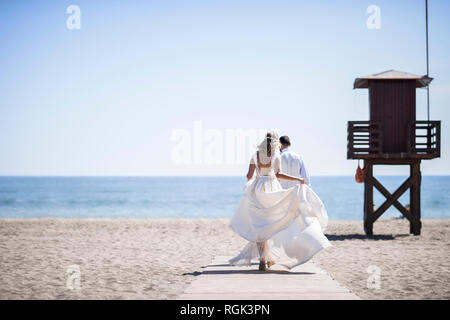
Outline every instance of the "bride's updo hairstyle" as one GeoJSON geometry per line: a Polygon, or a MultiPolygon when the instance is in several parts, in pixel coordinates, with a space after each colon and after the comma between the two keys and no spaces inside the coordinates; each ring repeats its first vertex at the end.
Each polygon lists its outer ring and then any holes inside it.
{"type": "Polygon", "coordinates": [[[266,136],[262,142],[258,145],[258,149],[259,159],[260,163],[264,165],[270,165],[272,157],[276,154],[279,150],[280,145],[278,132],[275,130],[270,130],[266,135],[266,136]]]}

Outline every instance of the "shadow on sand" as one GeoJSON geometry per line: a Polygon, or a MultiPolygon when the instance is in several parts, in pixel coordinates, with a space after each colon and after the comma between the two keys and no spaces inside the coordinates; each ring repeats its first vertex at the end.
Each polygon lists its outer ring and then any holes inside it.
{"type": "Polygon", "coordinates": [[[371,236],[360,234],[337,235],[332,235],[326,234],[325,235],[330,241],[334,241],[355,240],[394,240],[397,238],[411,236],[408,234],[386,235],[371,235],[371,236]]]}
{"type": "MultiPolygon", "coordinates": [[[[313,275],[316,273],[308,272],[293,272],[281,270],[268,270],[263,272],[256,269],[242,270],[234,270],[230,269],[228,270],[213,270],[200,272],[196,271],[188,273],[184,273],[181,275],[185,276],[188,275],[193,276],[206,275],[210,274],[211,275],[236,274],[266,274],[271,273],[275,274],[292,275],[313,275]]],[[[233,266],[227,265],[228,266],[232,267],[233,266]]]]}
{"type": "Polygon", "coordinates": [[[250,265],[255,269],[241,270],[233,270],[233,266],[229,264],[217,264],[213,265],[203,266],[200,268],[215,267],[231,267],[227,270],[215,270],[201,271],[203,272],[196,271],[188,273],[183,273],[183,275],[198,276],[202,274],[208,275],[206,274],[214,274],[218,275],[225,274],[265,274],[270,273],[277,274],[296,275],[294,274],[300,275],[298,274],[305,275],[311,275],[316,274],[311,272],[294,272],[286,270],[267,270],[262,272],[257,269],[259,264],[254,262],[250,265]]]}
{"type": "MultiPolygon", "coordinates": [[[[184,276],[190,275],[191,276],[198,276],[204,274],[214,274],[218,275],[225,274],[262,274],[267,273],[282,274],[291,275],[296,274],[311,275],[316,273],[306,272],[294,272],[282,270],[268,270],[264,272],[257,270],[258,263],[252,263],[251,265],[255,267],[255,269],[243,270],[235,270],[231,269],[227,270],[215,270],[203,271],[201,272],[197,271],[181,274],[184,276]]],[[[351,234],[343,235],[325,234],[329,241],[359,240],[395,240],[396,238],[407,237],[412,236],[409,234],[385,235],[374,235],[370,236],[362,234],[351,234]]],[[[217,264],[215,265],[202,266],[201,268],[214,267],[233,267],[228,264],[217,264]]]]}

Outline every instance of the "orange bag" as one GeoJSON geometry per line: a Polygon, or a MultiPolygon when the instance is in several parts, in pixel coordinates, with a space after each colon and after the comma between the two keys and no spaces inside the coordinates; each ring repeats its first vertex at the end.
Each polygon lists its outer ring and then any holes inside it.
{"type": "Polygon", "coordinates": [[[365,181],[366,173],[366,169],[364,168],[361,169],[359,163],[359,159],[358,161],[358,167],[356,171],[355,177],[355,181],[358,183],[363,183],[365,181]]]}

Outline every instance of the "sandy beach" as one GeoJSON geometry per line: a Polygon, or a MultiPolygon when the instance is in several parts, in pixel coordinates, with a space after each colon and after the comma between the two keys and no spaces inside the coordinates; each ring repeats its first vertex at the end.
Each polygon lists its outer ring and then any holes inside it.
{"type": "MultiPolygon", "coordinates": [[[[227,219],[0,219],[0,299],[174,299],[189,285],[215,255],[235,255],[246,242],[229,229],[227,219]],[[80,290],[67,288],[68,266],[79,265],[80,275],[80,290]]],[[[363,299],[450,299],[450,253],[450,220],[424,220],[421,236],[410,236],[408,222],[401,219],[378,220],[374,226],[374,237],[365,237],[362,228],[362,221],[331,221],[325,233],[334,245],[314,257],[312,261],[325,270],[334,278],[363,299]],[[371,265],[378,266],[380,273],[380,289],[368,289],[366,281],[369,276],[366,269],[371,265]]]]}

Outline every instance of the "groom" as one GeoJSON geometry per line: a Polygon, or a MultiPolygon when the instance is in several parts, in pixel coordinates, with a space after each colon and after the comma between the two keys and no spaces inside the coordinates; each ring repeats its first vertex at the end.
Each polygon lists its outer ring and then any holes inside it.
{"type": "MultiPolygon", "coordinates": [[[[303,160],[301,156],[293,152],[290,147],[292,145],[288,136],[281,136],[279,139],[280,143],[281,159],[281,167],[283,172],[287,174],[305,179],[307,185],[310,186],[310,176],[306,168],[303,160]]],[[[285,180],[279,180],[281,185],[285,189],[294,186],[297,182],[285,180]]]]}

